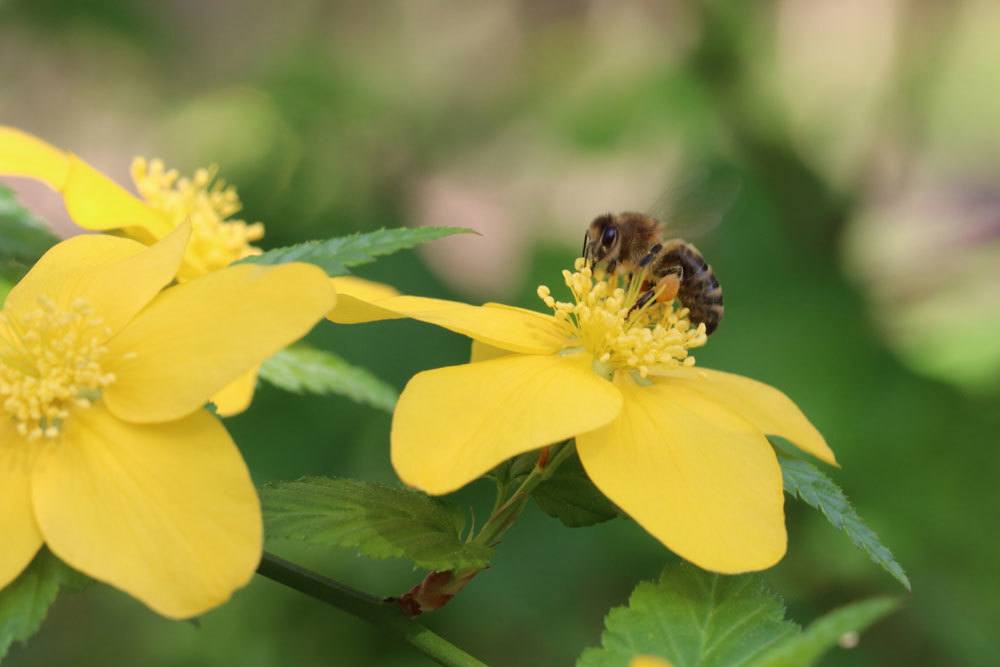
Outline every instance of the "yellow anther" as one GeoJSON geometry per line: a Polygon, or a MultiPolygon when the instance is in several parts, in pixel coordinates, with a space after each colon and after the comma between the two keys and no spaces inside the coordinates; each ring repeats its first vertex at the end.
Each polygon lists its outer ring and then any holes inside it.
{"type": "Polygon", "coordinates": [[[0,400],[7,417],[15,421],[17,431],[29,441],[57,438],[64,421],[70,417],[72,408],[87,408],[115,378],[114,374],[102,371],[101,361],[108,351],[103,343],[111,334],[101,323],[100,318],[93,317],[91,305],[83,298],[74,299],[68,310],[61,310],[52,300],[42,296],[37,299],[38,309],[15,316],[5,312],[0,319],[0,400]]]}
{"type": "Polygon", "coordinates": [[[581,257],[574,262],[575,272],[563,270],[563,278],[574,298],[574,303],[556,302],[547,286],[540,286],[536,292],[548,308],[552,308],[557,321],[564,325],[567,335],[567,348],[581,347],[593,354],[595,359],[615,370],[634,370],[643,378],[680,366],[692,366],[696,360],[688,351],[702,346],[708,341],[704,325],[692,326],[687,309],[673,303],[661,303],[653,298],[640,308],[635,308],[637,298],[642,292],[643,275],[635,276],[624,288],[618,286],[617,276],[595,275],[581,257]]]}
{"type": "Polygon", "coordinates": [[[192,235],[185,256],[185,261],[178,274],[179,280],[187,280],[222,268],[246,256],[260,254],[261,250],[251,244],[264,236],[264,226],[260,223],[249,224],[242,220],[227,219],[241,211],[241,202],[234,188],[217,178],[218,167],[197,169],[192,179],[180,177],[176,170],[166,170],[162,161],[134,158],[131,169],[132,177],[140,194],[150,206],[164,213],[175,226],[185,221],[191,221],[192,235]]]}

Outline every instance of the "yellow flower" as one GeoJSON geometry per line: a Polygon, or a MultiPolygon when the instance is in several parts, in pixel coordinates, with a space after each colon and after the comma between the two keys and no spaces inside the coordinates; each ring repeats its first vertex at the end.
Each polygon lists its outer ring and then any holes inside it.
{"type": "Polygon", "coordinates": [[[191,232],[186,223],[151,247],[107,235],[81,235],[53,246],[8,294],[0,316],[0,492],[2,547],[0,551],[0,588],[16,578],[44,543],[70,566],[132,595],[166,617],[189,618],[221,603],[250,579],[260,557],[262,532],[259,503],[246,466],[222,424],[202,407],[212,394],[279,349],[305,334],[336,302],[328,277],[316,267],[294,263],[277,267],[237,266],[160,291],[173,280],[191,232]]]}
{"type": "MultiPolygon", "coordinates": [[[[244,221],[231,219],[242,207],[235,189],[217,178],[218,167],[197,169],[192,179],[180,177],[176,170],[166,170],[162,161],[136,157],[131,166],[131,175],[136,187],[146,204],[166,217],[174,227],[189,220],[192,227],[192,235],[178,274],[178,281],[189,280],[225,267],[235,261],[262,252],[250,244],[264,237],[263,223],[248,224],[244,221]]],[[[141,240],[146,229],[125,230],[141,240]]]]}
{"type": "Polygon", "coordinates": [[[772,387],[741,376],[695,367],[689,351],[706,343],[703,326],[692,327],[685,309],[654,302],[632,311],[643,276],[624,286],[598,278],[579,259],[575,271],[563,273],[575,302],[557,303],[544,286],[538,292],[555,315],[495,304],[477,306],[412,296],[373,296],[371,290],[354,291],[349,283],[338,287],[338,305],[329,318],[341,323],[408,317],[440,326],[473,338],[471,363],[421,372],[409,381],[400,398],[392,422],[391,451],[394,467],[404,482],[434,495],[452,492],[515,455],[575,437],[581,462],[596,487],[666,546],[702,568],[730,574],[766,568],[779,561],[786,549],[781,472],[775,454],[764,434],[779,435],[828,463],[837,464],[824,439],[789,398],[772,387]]]}
{"type": "MultiPolygon", "coordinates": [[[[0,174],[34,178],[42,181],[63,195],[65,207],[76,224],[85,229],[98,231],[119,230],[125,235],[147,244],[160,240],[182,223],[190,221],[191,235],[176,277],[182,282],[212,273],[244,257],[261,253],[251,243],[263,237],[263,224],[230,219],[242,208],[235,189],[218,180],[216,167],[197,170],[193,178],[183,178],[174,170],[166,170],[161,161],[135,158],[131,170],[133,181],[142,198],[138,198],[73,154],[64,152],[33,136],[13,128],[0,126],[0,174]]],[[[219,413],[227,416],[244,411],[252,399],[257,373],[254,367],[212,398],[219,413]]]]}

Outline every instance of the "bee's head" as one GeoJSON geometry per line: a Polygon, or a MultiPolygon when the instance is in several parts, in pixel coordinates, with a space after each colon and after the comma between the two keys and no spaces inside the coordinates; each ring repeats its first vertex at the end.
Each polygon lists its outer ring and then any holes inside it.
{"type": "Polygon", "coordinates": [[[585,235],[582,254],[590,267],[595,267],[605,262],[616,264],[621,245],[621,231],[616,217],[610,214],[604,214],[594,219],[590,224],[585,235]]]}

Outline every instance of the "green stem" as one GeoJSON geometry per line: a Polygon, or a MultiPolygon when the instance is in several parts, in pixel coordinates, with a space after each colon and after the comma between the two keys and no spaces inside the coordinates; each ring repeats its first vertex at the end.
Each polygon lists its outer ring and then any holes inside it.
{"type": "Polygon", "coordinates": [[[486,665],[422,625],[404,615],[398,606],[358,591],[271,554],[265,552],[257,571],[260,575],[321,601],[391,632],[443,667],[487,667],[486,665]]]}
{"type": "Polygon", "coordinates": [[[489,546],[495,546],[524,510],[535,488],[552,474],[574,451],[574,443],[567,442],[552,446],[549,460],[544,466],[536,464],[515,492],[505,500],[498,496],[493,513],[472,542],[489,546]]]}
{"type": "MultiPolygon", "coordinates": [[[[549,478],[558,467],[574,453],[575,447],[571,440],[543,450],[532,469],[513,493],[509,493],[512,480],[510,468],[506,469],[497,479],[497,497],[490,517],[471,541],[476,544],[492,547],[496,546],[525,509],[533,491],[540,483],[549,478]]],[[[431,572],[417,585],[395,600],[407,615],[414,616],[441,608],[463,589],[485,567],[475,567],[464,569],[437,571],[431,572]]]]}

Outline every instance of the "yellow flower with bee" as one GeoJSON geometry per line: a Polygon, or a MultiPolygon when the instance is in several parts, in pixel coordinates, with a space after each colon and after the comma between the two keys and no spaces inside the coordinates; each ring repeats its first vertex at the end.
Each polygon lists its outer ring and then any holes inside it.
{"type": "Polygon", "coordinates": [[[353,291],[348,283],[338,288],[338,305],[329,318],[338,323],[355,323],[407,317],[444,327],[473,339],[471,363],[421,372],[412,378],[401,395],[392,421],[391,459],[402,481],[431,494],[447,494],[480,477],[499,463],[523,453],[574,437],[582,465],[597,488],[655,537],[679,555],[705,569],[731,574],[766,568],[777,562],[786,551],[781,470],[766,434],[781,436],[830,465],[837,462],[822,436],[788,397],[770,386],[737,375],[696,367],[691,352],[708,341],[704,323],[693,326],[687,310],[672,302],[641,298],[648,277],[641,271],[623,285],[619,276],[596,275],[582,258],[563,276],[574,300],[559,303],[543,285],[538,293],[553,315],[496,304],[478,306],[413,296],[374,295],[369,291],[353,291]]]}
{"type": "MultiPolygon", "coordinates": [[[[175,170],[167,170],[161,161],[135,158],[130,173],[141,198],[135,196],[77,156],[60,150],[35,137],[14,128],[0,126],[0,174],[32,178],[42,181],[62,194],[65,207],[73,221],[82,228],[94,231],[116,230],[147,245],[160,240],[184,222],[190,223],[191,237],[175,276],[179,282],[191,280],[219,270],[244,257],[261,252],[251,244],[264,236],[263,225],[231,218],[242,208],[236,190],[218,179],[216,167],[197,170],[192,178],[181,177],[175,170]]],[[[251,402],[257,374],[256,368],[250,370],[212,398],[221,415],[231,415],[244,410],[251,402]]]]}

